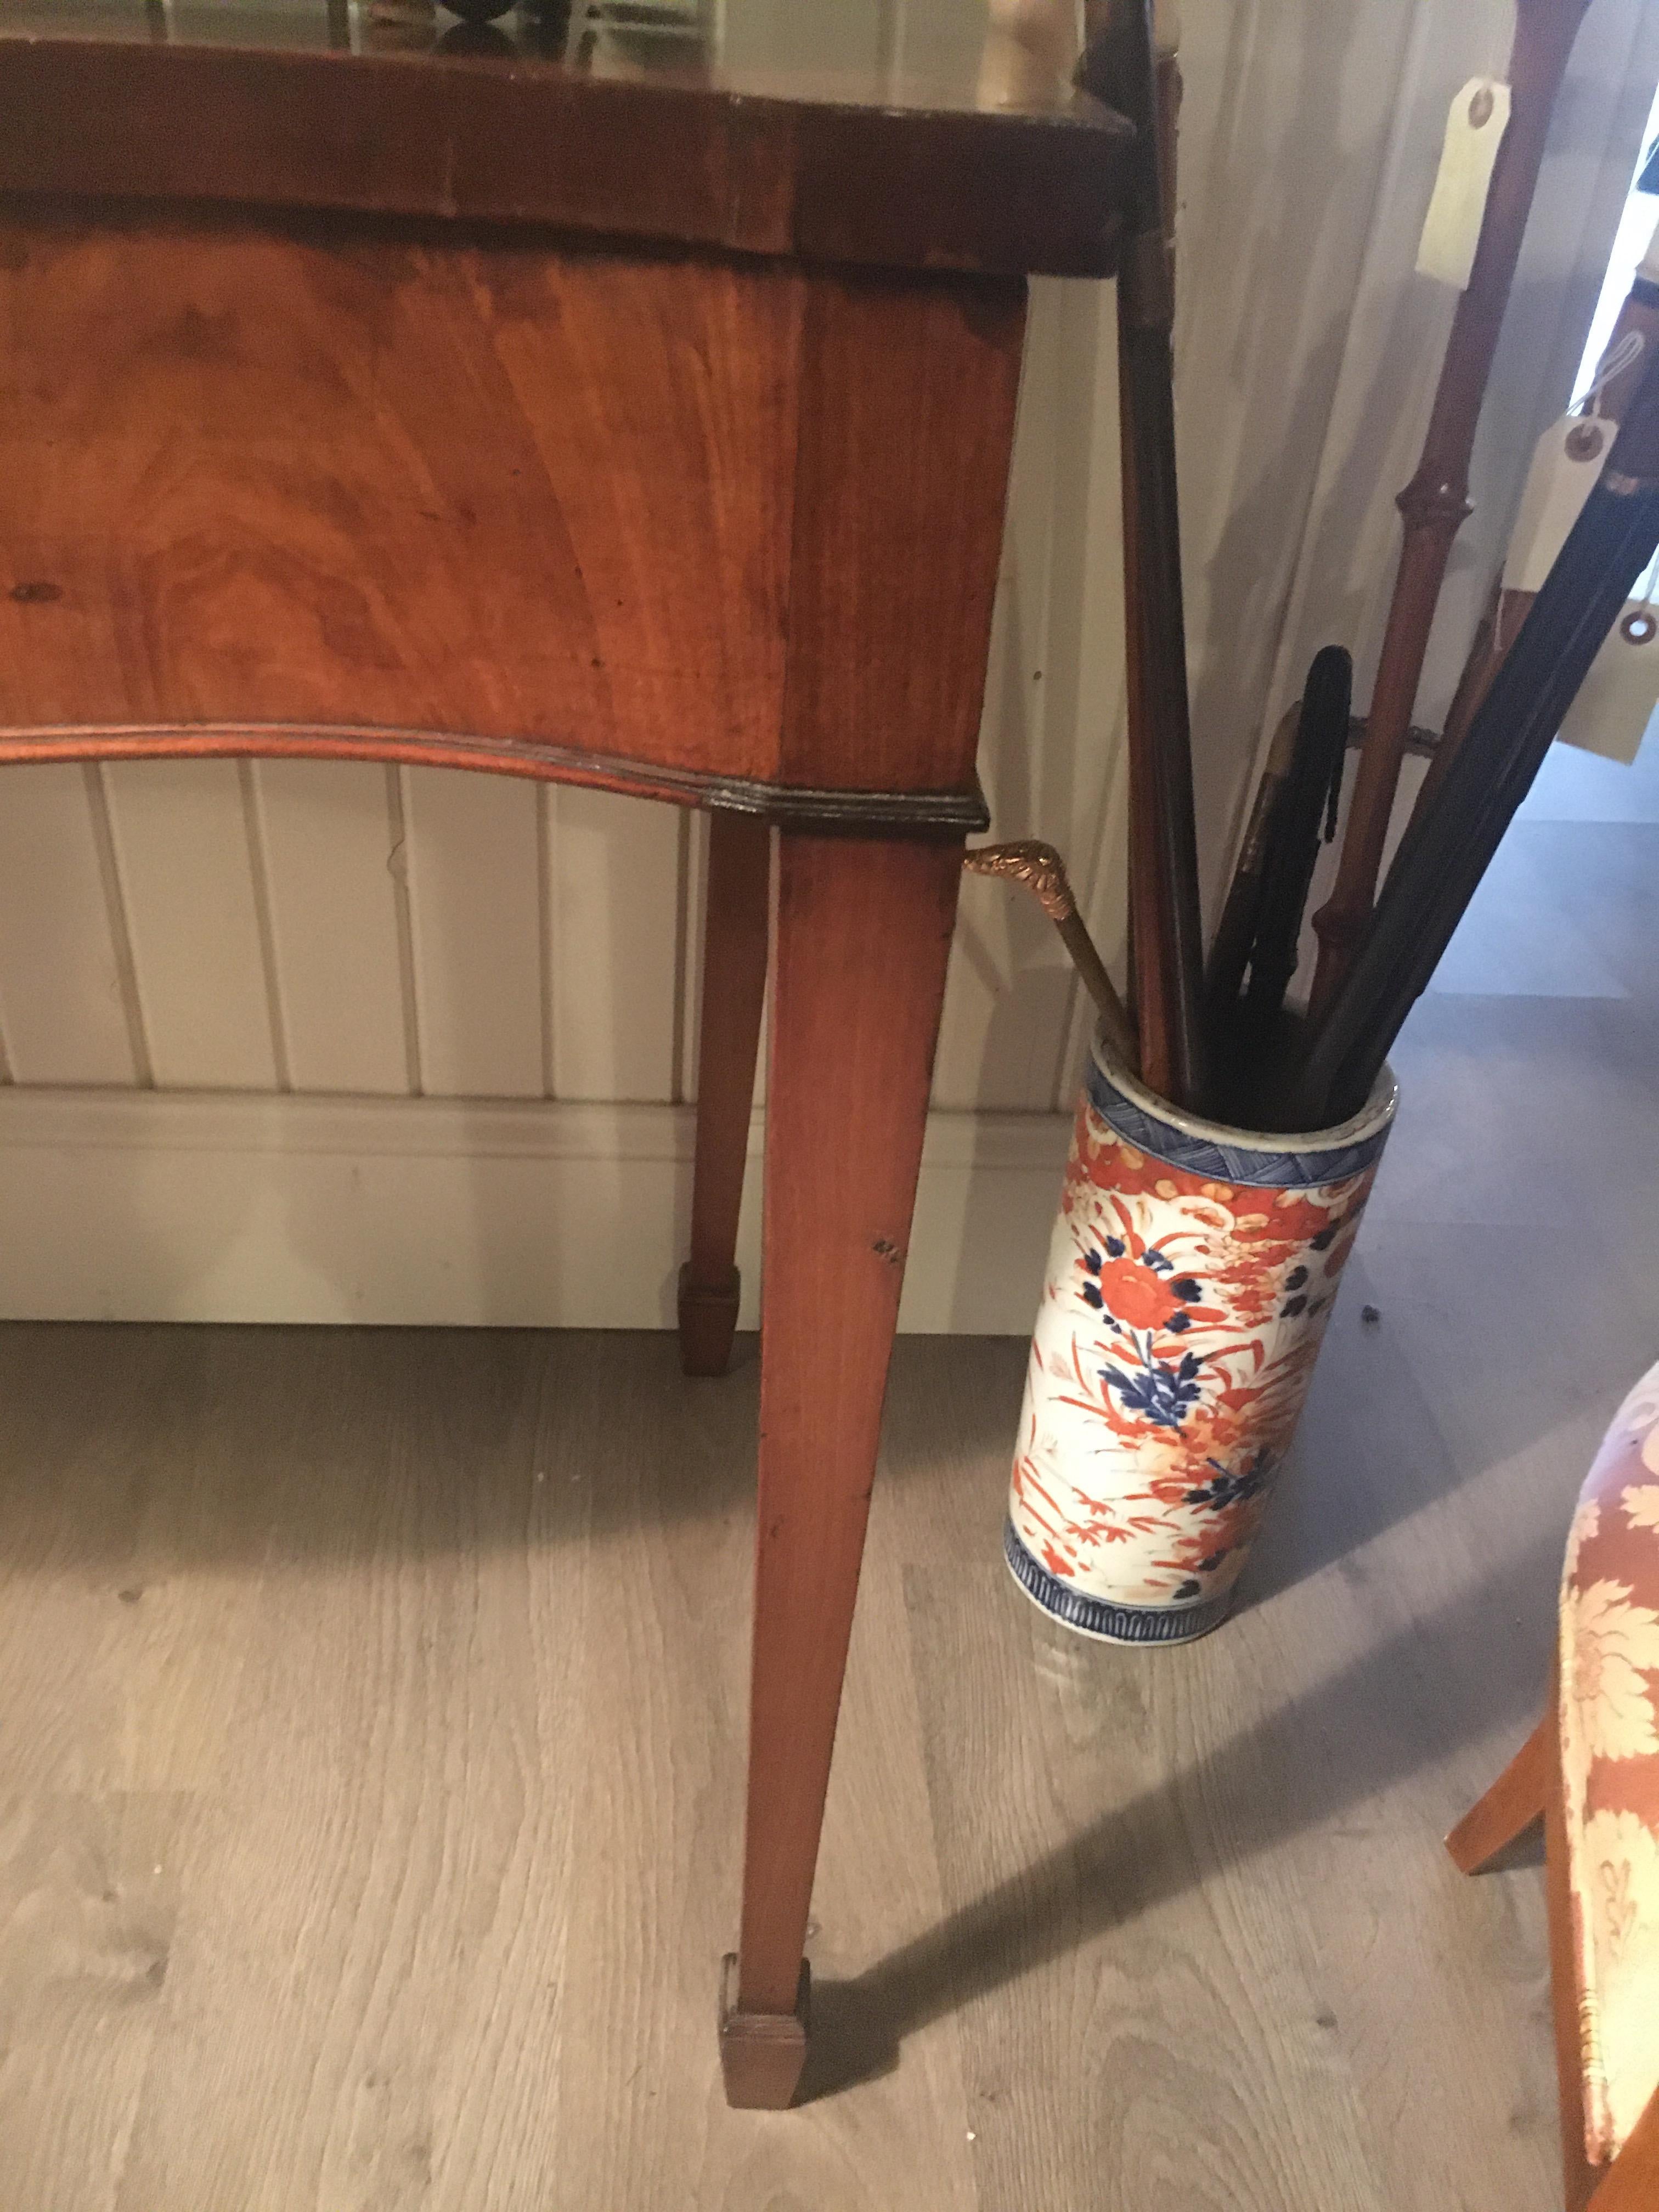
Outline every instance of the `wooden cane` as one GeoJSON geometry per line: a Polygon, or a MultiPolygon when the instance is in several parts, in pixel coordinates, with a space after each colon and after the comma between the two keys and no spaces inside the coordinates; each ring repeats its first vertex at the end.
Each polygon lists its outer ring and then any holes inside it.
{"type": "Polygon", "coordinates": [[[1474,441],[1543,156],[1551,116],[1588,0],[1519,0],[1510,69],[1512,103],[1509,124],[1497,156],[1471,276],[1456,310],[1419,466],[1397,501],[1406,523],[1404,540],[1335,885],[1329,901],[1314,918],[1321,945],[1311,1003],[1315,1019],[1328,1007],[1348,967],[1370,913],[1432,623],[1453,542],[1468,513],[1468,471],[1474,441]]]}
{"type": "Polygon", "coordinates": [[[1118,279],[1120,398],[1123,465],[1127,688],[1130,776],[1132,939],[1142,1079],[1149,1087],[1185,1107],[1201,1103],[1206,1078],[1201,1012],[1202,956],[1177,499],[1172,374],[1173,288],[1159,123],[1171,104],[1169,72],[1159,80],[1148,0],[1112,0],[1085,54],[1079,74],[1084,85],[1128,115],[1137,128],[1128,235],[1118,279]]]}

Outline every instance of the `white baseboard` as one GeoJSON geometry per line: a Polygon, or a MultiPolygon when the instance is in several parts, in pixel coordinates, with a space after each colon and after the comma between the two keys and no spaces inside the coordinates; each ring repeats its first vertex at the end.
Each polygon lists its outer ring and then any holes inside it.
{"type": "MultiPolygon", "coordinates": [[[[690,1108],[9,1088],[0,1091],[0,1318],[654,1328],[671,1326],[690,1198],[693,1114],[690,1108]]],[[[1026,1334],[1032,1323],[1070,1129],[1064,1115],[935,1114],[929,1124],[900,1327],[909,1333],[1026,1334]]],[[[741,1244],[745,1327],[754,1327],[758,1277],[760,1117],[756,1117],[741,1244]]]]}

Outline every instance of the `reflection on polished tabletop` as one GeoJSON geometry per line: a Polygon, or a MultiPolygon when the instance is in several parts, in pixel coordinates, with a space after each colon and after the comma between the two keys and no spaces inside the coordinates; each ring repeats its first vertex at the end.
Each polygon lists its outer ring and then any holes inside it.
{"type": "Polygon", "coordinates": [[[0,35],[85,37],[145,42],[495,58],[602,78],[671,78],[726,92],[916,109],[1014,112],[1089,122],[1089,102],[1073,93],[1061,68],[1030,69],[1012,87],[984,74],[985,56],[1002,41],[978,0],[852,0],[852,5],[813,0],[725,0],[718,9],[693,0],[523,0],[484,26],[428,0],[15,0],[0,15],[0,35]]]}
{"type": "Polygon", "coordinates": [[[550,223],[743,250],[902,265],[1103,276],[1115,267],[1127,123],[1073,84],[1066,45],[997,27],[979,0],[864,0],[836,6],[765,0],[523,0],[491,22],[469,23],[428,0],[14,0],[0,12],[0,190],[185,196],[550,223]]]}

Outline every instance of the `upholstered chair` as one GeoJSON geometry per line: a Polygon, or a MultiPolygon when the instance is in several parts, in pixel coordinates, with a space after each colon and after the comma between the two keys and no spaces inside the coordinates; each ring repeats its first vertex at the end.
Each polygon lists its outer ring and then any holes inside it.
{"type": "Polygon", "coordinates": [[[1570,1535],[1561,1588],[1554,1696],[1537,1729],[1503,1775],[1446,1840],[1452,1857],[1464,1872],[1477,1872],[1541,1814],[1545,1824],[1551,1955],[1567,2212],[1659,2212],[1659,1365],[1632,1393],[1608,1430],[1581,1494],[1570,1535]]]}

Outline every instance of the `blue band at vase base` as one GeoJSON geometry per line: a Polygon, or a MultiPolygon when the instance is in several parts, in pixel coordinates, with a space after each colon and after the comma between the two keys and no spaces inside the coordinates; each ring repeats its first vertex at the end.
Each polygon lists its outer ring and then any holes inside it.
{"type": "Polygon", "coordinates": [[[1211,1632],[1225,1620],[1234,1599],[1232,1589],[1214,1598],[1182,1606],[1142,1607],[1115,1602],[1084,1591],[1051,1574],[1024,1546],[1011,1521],[1005,1523],[1004,1548],[1006,1563],[1021,1589],[1038,1607],[1075,1632],[1105,1641],[1130,1645],[1165,1644],[1188,1642],[1211,1632]]]}

